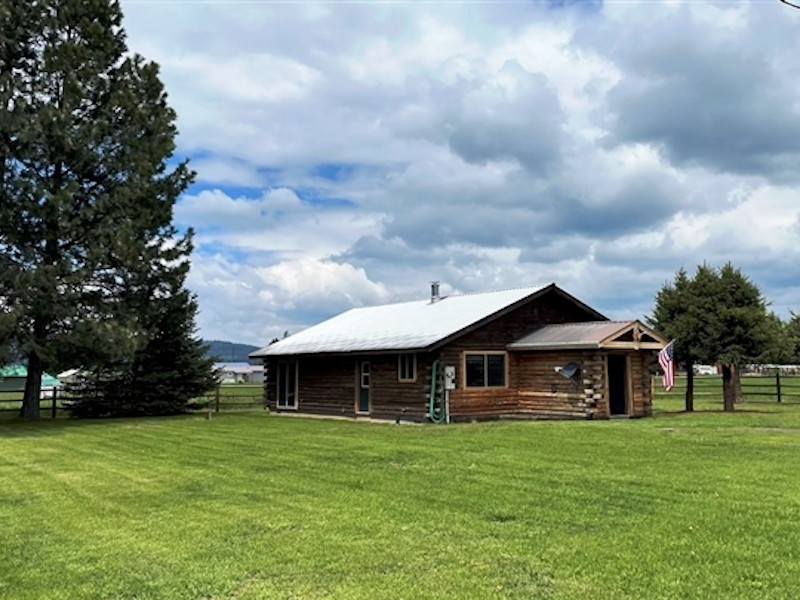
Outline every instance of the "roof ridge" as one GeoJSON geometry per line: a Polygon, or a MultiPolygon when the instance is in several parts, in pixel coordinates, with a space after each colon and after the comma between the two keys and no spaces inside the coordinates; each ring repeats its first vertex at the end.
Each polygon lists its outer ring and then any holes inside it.
{"type": "MultiPolygon", "coordinates": [[[[437,302],[450,298],[458,298],[508,292],[527,290],[531,290],[531,292],[542,290],[549,286],[545,285],[536,286],[532,285],[526,286],[514,286],[506,288],[501,288],[493,290],[475,291],[442,295],[438,298],[437,302]]],[[[384,307],[418,303],[430,303],[430,297],[391,301],[382,304],[378,304],[359,306],[354,306],[338,314],[343,314],[352,310],[384,307]]]]}
{"type": "Polygon", "coordinates": [[[548,285],[540,285],[536,286],[530,285],[523,285],[519,286],[513,286],[505,288],[501,288],[492,290],[477,291],[454,294],[445,297],[459,297],[489,294],[516,291],[529,290],[539,290],[544,289],[548,285]]]}

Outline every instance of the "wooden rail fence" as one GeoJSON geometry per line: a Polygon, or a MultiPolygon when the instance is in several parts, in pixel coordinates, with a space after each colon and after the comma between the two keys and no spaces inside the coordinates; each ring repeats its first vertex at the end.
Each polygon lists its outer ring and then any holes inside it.
{"type": "MultiPolygon", "coordinates": [[[[800,375],[788,375],[777,371],[773,373],[745,374],[741,376],[741,386],[742,396],[745,401],[756,402],[800,403],[800,375]]],[[[722,381],[721,376],[694,376],[694,396],[699,398],[713,396],[722,398],[722,381]]],[[[687,385],[687,377],[683,375],[676,378],[675,385],[668,395],[673,397],[677,395],[682,397],[685,393],[687,385]]],[[[653,385],[656,400],[666,395],[661,386],[661,376],[654,376],[653,385]]]]}
{"type": "MultiPolygon", "coordinates": [[[[211,393],[197,398],[193,400],[191,411],[207,411],[211,410],[217,413],[236,410],[264,408],[263,397],[261,386],[228,386],[216,389],[211,393]]],[[[69,402],[75,400],[74,396],[59,395],[58,389],[44,391],[40,399],[40,412],[42,416],[48,416],[52,418],[69,415],[69,402]]],[[[18,413],[21,407],[22,399],[22,392],[1,392],[0,397],[0,413],[18,413]]]]}
{"type": "Polygon", "coordinates": [[[204,410],[212,409],[218,413],[222,410],[250,408],[264,408],[262,389],[259,385],[257,389],[258,393],[238,394],[230,393],[237,388],[233,386],[229,388],[216,388],[212,394],[208,394],[197,399],[198,403],[203,405],[204,410]]]}

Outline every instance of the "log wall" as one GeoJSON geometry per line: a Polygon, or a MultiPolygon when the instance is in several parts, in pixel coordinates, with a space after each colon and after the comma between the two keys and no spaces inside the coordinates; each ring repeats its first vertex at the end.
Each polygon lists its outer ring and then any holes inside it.
{"type": "Polygon", "coordinates": [[[650,368],[655,361],[653,352],[642,351],[629,353],[630,358],[631,372],[633,386],[633,397],[632,416],[639,417],[652,416],[652,394],[650,368]]]}
{"type": "MultiPolygon", "coordinates": [[[[528,418],[583,419],[609,418],[606,351],[598,350],[587,351],[537,352],[513,352],[508,354],[509,368],[509,384],[506,388],[460,389],[451,392],[450,400],[451,416],[455,419],[475,419],[508,416],[528,418]],[[579,363],[580,371],[574,379],[566,379],[555,370],[571,361],[579,363]]],[[[653,360],[651,351],[630,351],[622,353],[628,356],[628,370],[627,403],[629,416],[640,417],[653,415],[649,368],[653,360]]]]}
{"type": "Polygon", "coordinates": [[[430,379],[430,364],[433,360],[431,356],[420,352],[417,356],[417,376],[415,382],[398,381],[398,354],[383,355],[370,358],[372,369],[371,408],[370,416],[376,418],[383,418],[394,419],[399,418],[420,421],[426,419],[430,379]]]}
{"type": "Polygon", "coordinates": [[[265,364],[267,376],[264,387],[264,400],[267,407],[272,411],[355,417],[358,399],[361,361],[370,361],[370,411],[368,416],[378,418],[398,418],[423,420],[427,413],[427,399],[430,380],[430,364],[432,358],[424,354],[417,354],[417,376],[414,382],[398,381],[398,354],[393,354],[379,355],[315,356],[297,356],[299,366],[298,370],[297,409],[277,409],[277,386],[273,374],[277,372],[277,360],[270,360],[265,364]]]}
{"type": "Polygon", "coordinates": [[[576,390],[564,390],[565,379],[554,372],[553,367],[564,362],[551,362],[548,373],[546,366],[535,367],[519,353],[507,353],[507,385],[503,388],[465,388],[464,380],[463,353],[473,351],[504,351],[507,344],[544,325],[592,320],[597,318],[557,294],[547,294],[481,328],[475,330],[455,340],[442,349],[440,356],[443,364],[456,365],[458,388],[450,393],[451,416],[455,419],[488,418],[502,416],[512,416],[554,418],[590,418],[585,408],[579,404],[576,390]],[[559,386],[556,395],[552,395],[553,384],[559,386]],[[534,370],[527,375],[523,374],[525,368],[534,370]],[[522,391],[540,393],[520,395],[522,391]]]}

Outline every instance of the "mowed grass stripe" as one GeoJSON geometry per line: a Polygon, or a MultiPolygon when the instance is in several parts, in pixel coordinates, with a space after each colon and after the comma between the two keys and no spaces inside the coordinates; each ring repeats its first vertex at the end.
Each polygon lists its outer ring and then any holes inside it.
{"type": "Polygon", "coordinates": [[[0,545],[0,598],[330,598],[572,598],[793,597],[799,584],[800,491],[796,474],[800,412],[782,409],[771,413],[666,417],[638,421],[463,424],[449,427],[413,427],[270,417],[264,413],[100,422],[12,423],[0,427],[0,513],[9,542],[0,545]]]}

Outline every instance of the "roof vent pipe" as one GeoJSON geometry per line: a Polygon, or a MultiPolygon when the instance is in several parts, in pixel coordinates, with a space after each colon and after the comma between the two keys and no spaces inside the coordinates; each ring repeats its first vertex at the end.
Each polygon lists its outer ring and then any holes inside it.
{"type": "Polygon", "coordinates": [[[431,281],[431,305],[439,300],[440,300],[439,283],[438,281],[431,281]]]}

